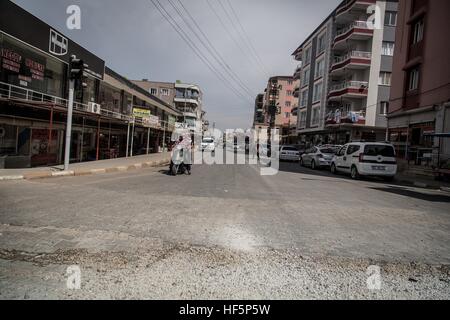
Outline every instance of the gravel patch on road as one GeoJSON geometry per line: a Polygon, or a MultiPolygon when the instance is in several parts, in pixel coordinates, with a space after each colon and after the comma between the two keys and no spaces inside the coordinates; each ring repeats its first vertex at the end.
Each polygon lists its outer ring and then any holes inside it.
{"type": "Polygon", "coordinates": [[[0,250],[0,299],[220,299],[450,299],[450,266],[433,266],[421,264],[389,263],[334,257],[309,257],[301,255],[298,251],[261,248],[252,252],[241,252],[215,247],[199,247],[182,245],[168,245],[154,249],[142,249],[132,254],[125,252],[92,252],[84,249],[78,250],[59,250],[53,253],[38,254],[6,250],[0,250]],[[69,265],[78,265],[81,270],[81,290],[68,290],[66,286],[67,276],[66,272],[69,265]],[[371,290],[367,289],[368,268],[371,264],[379,266],[381,271],[381,290],[371,290]]]}

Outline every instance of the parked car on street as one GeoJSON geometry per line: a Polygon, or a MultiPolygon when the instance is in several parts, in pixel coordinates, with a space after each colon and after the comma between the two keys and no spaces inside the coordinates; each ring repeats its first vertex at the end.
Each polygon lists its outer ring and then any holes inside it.
{"type": "Polygon", "coordinates": [[[395,149],[392,144],[385,142],[381,143],[365,142],[357,142],[344,145],[333,158],[331,164],[331,172],[337,174],[338,172],[349,173],[353,179],[357,179],[362,176],[374,176],[381,177],[389,181],[393,180],[397,172],[397,164],[395,152],[395,149]]]}
{"type": "Polygon", "coordinates": [[[280,161],[299,161],[300,159],[300,153],[299,149],[294,146],[288,145],[283,145],[285,146],[280,146],[280,161]]]}
{"type": "Polygon", "coordinates": [[[304,154],[300,158],[300,166],[310,166],[313,170],[325,167],[329,167],[331,165],[331,161],[334,155],[336,154],[337,150],[336,146],[329,145],[331,146],[318,146],[312,147],[306,150],[304,154]]]}

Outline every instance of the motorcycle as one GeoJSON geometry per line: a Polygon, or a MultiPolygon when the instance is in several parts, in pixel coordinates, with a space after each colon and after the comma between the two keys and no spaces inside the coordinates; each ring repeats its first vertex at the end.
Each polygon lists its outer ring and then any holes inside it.
{"type": "Polygon", "coordinates": [[[186,174],[191,175],[191,164],[188,164],[189,161],[185,161],[185,157],[186,157],[188,152],[185,152],[184,148],[180,145],[175,147],[172,151],[172,156],[169,171],[173,176],[175,176],[179,174],[186,174]]]}

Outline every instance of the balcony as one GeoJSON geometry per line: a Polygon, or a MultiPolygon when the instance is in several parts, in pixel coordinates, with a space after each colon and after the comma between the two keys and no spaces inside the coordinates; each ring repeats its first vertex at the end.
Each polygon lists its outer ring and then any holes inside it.
{"type": "Polygon", "coordinates": [[[346,0],[337,8],[336,13],[336,23],[345,23],[354,20],[354,16],[358,16],[362,13],[367,13],[367,8],[372,5],[376,4],[376,0],[346,0]]]}
{"type": "Polygon", "coordinates": [[[331,86],[330,91],[328,95],[328,100],[333,101],[339,100],[342,98],[363,98],[367,97],[368,93],[368,82],[358,81],[346,81],[341,83],[331,86]]]}
{"type": "Polygon", "coordinates": [[[298,114],[298,106],[294,106],[291,110],[291,114],[294,116],[297,116],[298,114]]]}
{"type": "Polygon", "coordinates": [[[357,51],[352,51],[342,56],[335,57],[334,62],[331,67],[330,71],[333,75],[340,76],[344,74],[346,69],[352,69],[350,70],[361,69],[365,69],[370,68],[372,55],[371,52],[357,51]]]}
{"type": "Polygon", "coordinates": [[[325,120],[325,124],[328,126],[344,124],[348,124],[365,125],[366,123],[365,112],[363,111],[357,111],[343,112],[340,110],[336,110],[336,111],[328,113],[325,120]]]}
{"type": "Polygon", "coordinates": [[[367,40],[373,37],[373,30],[372,25],[365,21],[354,21],[345,27],[337,31],[336,36],[334,40],[334,44],[333,48],[336,50],[345,50],[347,47],[347,42],[351,40],[367,40]]]}
{"type": "Polygon", "coordinates": [[[299,94],[300,90],[298,85],[294,88],[293,95],[294,97],[298,98],[299,96],[299,94]]]}
{"type": "Polygon", "coordinates": [[[299,80],[301,76],[301,72],[302,64],[299,64],[297,67],[293,76],[294,80],[299,80]]]}
{"type": "Polygon", "coordinates": [[[303,55],[303,51],[302,48],[298,48],[293,54],[294,58],[296,61],[300,61],[301,63],[303,55]]]}

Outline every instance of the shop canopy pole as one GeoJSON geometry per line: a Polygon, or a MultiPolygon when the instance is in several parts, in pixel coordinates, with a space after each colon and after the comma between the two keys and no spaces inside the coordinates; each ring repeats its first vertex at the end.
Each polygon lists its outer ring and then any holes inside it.
{"type": "Polygon", "coordinates": [[[148,155],[149,154],[150,138],[150,127],[148,127],[147,138],[146,154],[148,155]]]}
{"type": "Polygon", "coordinates": [[[165,148],[166,136],[166,128],[167,122],[163,121],[162,124],[163,122],[163,142],[162,149],[163,147],[163,152],[165,152],[165,148]]]}
{"type": "Polygon", "coordinates": [[[129,153],[129,146],[130,130],[130,121],[128,121],[127,135],[126,148],[126,156],[128,159],[129,153]]]}
{"type": "Polygon", "coordinates": [[[96,157],[96,161],[100,160],[99,159],[100,140],[100,128],[101,120],[99,116],[98,120],[97,135],[97,140],[96,157]]]}
{"type": "Polygon", "coordinates": [[[131,141],[130,156],[133,157],[133,153],[134,137],[135,123],[135,119],[133,116],[132,130],[131,137],[131,141]]]}
{"type": "Polygon", "coordinates": [[[47,147],[47,154],[51,153],[50,152],[50,146],[52,139],[52,133],[53,119],[53,115],[54,105],[52,104],[50,113],[49,128],[49,135],[47,147]]]}

